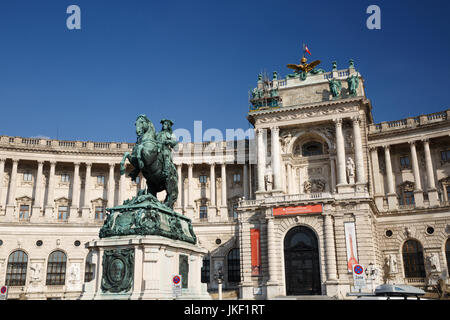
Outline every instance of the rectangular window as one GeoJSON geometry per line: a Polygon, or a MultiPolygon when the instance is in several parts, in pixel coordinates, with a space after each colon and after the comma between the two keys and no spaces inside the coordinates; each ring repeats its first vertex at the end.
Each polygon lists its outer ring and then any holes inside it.
{"type": "Polygon", "coordinates": [[[200,206],[200,219],[207,219],[207,206],[200,206]]]}
{"type": "Polygon", "coordinates": [[[410,205],[414,204],[414,193],[411,191],[404,191],[404,204],[406,205],[410,205]]]}
{"type": "Polygon", "coordinates": [[[445,163],[448,162],[450,162],[450,150],[446,150],[441,152],[441,161],[445,163]]]}
{"type": "Polygon", "coordinates": [[[105,215],[105,211],[103,206],[96,206],[95,209],[95,219],[98,220],[104,220],[105,215]]]}
{"type": "Polygon", "coordinates": [[[68,218],[68,207],[66,206],[59,206],[58,209],[58,220],[66,221],[68,218]]]}
{"type": "Polygon", "coordinates": [[[97,176],[97,184],[105,185],[104,184],[105,180],[105,176],[101,175],[97,176]]]}
{"type": "Polygon", "coordinates": [[[209,283],[210,281],[210,260],[209,256],[207,256],[203,258],[203,262],[201,270],[201,282],[204,283],[209,283]]]}
{"type": "Polygon", "coordinates": [[[410,161],[410,160],[409,156],[403,156],[401,157],[400,158],[400,165],[401,169],[407,169],[411,168],[410,161]]]}
{"type": "Polygon", "coordinates": [[[203,184],[205,184],[207,181],[207,177],[206,175],[203,175],[199,176],[199,182],[203,184]]]}
{"type": "Polygon", "coordinates": [[[241,175],[239,174],[234,174],[233,176],[233,180],[236,184],[237,183],[241,181],[241,175]]]}
{"type": "Polygon", "coordinates": [[[64,173],[62,174],[61,175],[61,182],[68,182],[70,181],[69,174],[64,173]]]}
{"type": "Polygon", "coordinates": [[[30,212],[29,207],[31,206],[27,205],[20,205],[19,218],[20,219],[18,220],[25,221],[29,220],[30,216],[30,212]]]}
{"type": "Polygon", "coordinates": [[[233,217],[234,219],[238,219],[238,214],[237,209],[238,205],[236,202],[233,206],[233,217]]]}
{"type": "Polygon", "coordinates": [[[23,174],[23,180],[26,181],[32,181],[32,174],[28,172],[27,172],[23,174]]]}

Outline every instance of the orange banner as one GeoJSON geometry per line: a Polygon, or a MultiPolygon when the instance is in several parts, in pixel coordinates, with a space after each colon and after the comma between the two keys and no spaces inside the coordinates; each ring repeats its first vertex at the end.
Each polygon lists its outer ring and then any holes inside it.
{"type": "Polygon", "coordinates": [[[254,275],[260,275],[260,270],[261,266],[260,259],[260,230],[258,229],[250,229],[251,241],[251,274],[254,275]]]}
{"type": "Polygon", "coordinates": [[[305,205],[301,206],[285,207],[274,208],[273,211],[273,216],[278,216],[293,215],[297,214],[316,213],[322,213],[323,209],[321,204],[318,204],[314,205],[305,205]]]}

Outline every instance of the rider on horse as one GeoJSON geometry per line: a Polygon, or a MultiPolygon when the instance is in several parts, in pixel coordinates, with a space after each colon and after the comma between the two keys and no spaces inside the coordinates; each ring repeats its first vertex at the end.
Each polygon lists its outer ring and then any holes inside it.
{"type": "Polygon", "coordinates": [[[163,168],[162,170],[163,174],[166,178],[169,176],[169,172],[170,168],[173,164],[171,160],[172,153],[172,149],[176,146],[178,142],[177,142],[175,134],[172,131],[172,127],[173,123],[171,120],[163,119],[159,122],[162,124],[162,130],[156,135],[156,139],[161,145],[162,149],[161,151],[163,155],[163,168]]]}

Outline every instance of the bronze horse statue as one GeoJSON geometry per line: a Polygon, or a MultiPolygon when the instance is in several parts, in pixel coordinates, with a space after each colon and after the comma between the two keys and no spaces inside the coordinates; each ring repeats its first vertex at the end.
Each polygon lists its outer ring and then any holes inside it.
{"type": "MultiPolygon", "coordinates": [[[[131,154],[125,151],[120,166],[120,174],[125,174],[125,162],[127,158],[134,168],[134,169],[129,175],[134,182],[141,171],[146,181],[147,187],[146,194],[151,195],[156,199],[157,193],[165,190],[167,194],[163,204],[172,209],[178,197],[178,178],[176,169],[170,157],[170,152],[163,152],[168,150],[176,144],[172,141],[167,141],[163,139],[164,135],[157,135],[153,123],[144,115],[139,115],[136,120],[135,124],[136,128],[136,133],[138,137],[136,145],[133,148],[131,154]],[[169,156],[169,159],[164,158],[169,156]]],[[[163,130],[168,129],[163,123],[163,130]]]]}

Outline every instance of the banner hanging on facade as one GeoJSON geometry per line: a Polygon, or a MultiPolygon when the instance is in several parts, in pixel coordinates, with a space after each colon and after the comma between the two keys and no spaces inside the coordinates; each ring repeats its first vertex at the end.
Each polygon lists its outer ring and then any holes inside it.
{"type": "Polygon", "coordinates": [[[294,215],[298,214],[315,213],[322,213],[323,209],[322,204],[318,204],[314,205],[308,205],[298,206],[284,207],[274,208],[273,211],[273,216],[279,216],[294,215]]]}
{"type": "Polygon", "coordinates": [[[346,222],[345,224],[344,222],[345,236],[346,241],[347,259],[347,267],[349,272],[352,272],[352,266],[359,263],[358,262],[357,247],[356,240],[355,223],[353,222],[346,222]]]}
{"type": "Polygon", "coordinates": [[[258,229],[250,229],[251,243],[251,271],[252,275],[260,275],[261,264],[260,261],[261,261],[260,256],[260,230],[258,229]]]}

